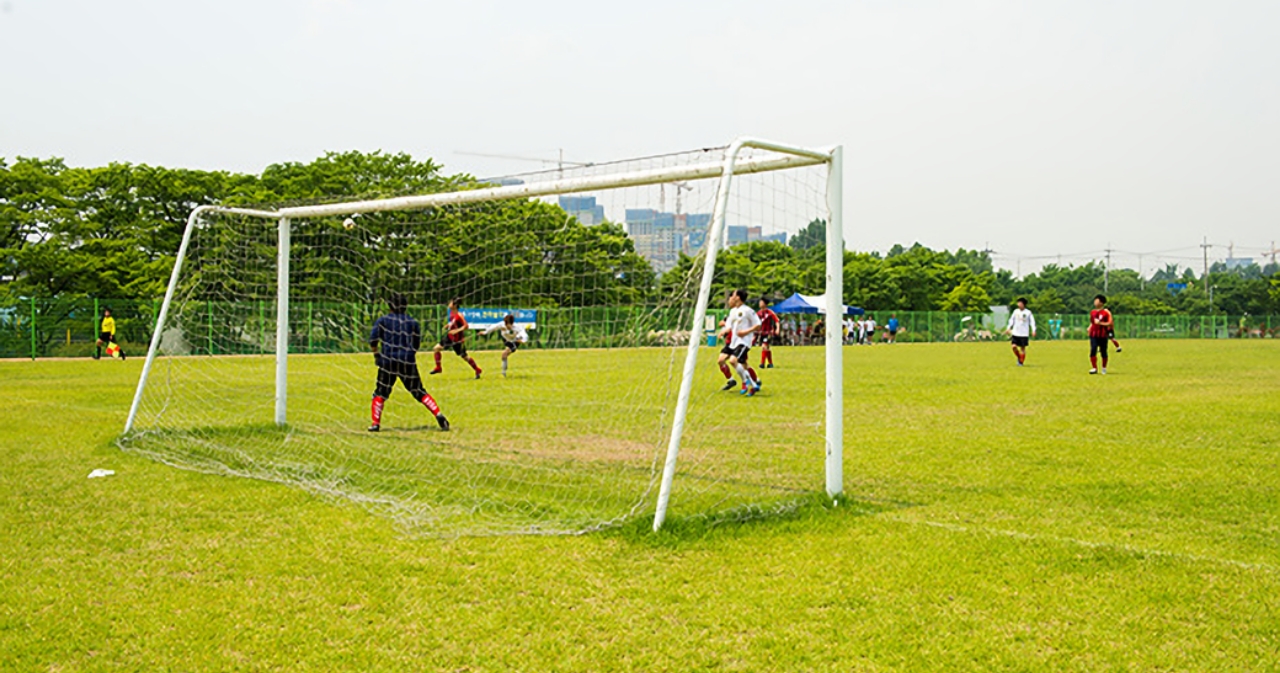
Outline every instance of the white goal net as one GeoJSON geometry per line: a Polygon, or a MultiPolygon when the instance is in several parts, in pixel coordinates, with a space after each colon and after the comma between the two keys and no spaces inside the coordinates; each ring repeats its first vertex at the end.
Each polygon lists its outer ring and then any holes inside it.
{"type": "MultiPolygon", "coordinates": [[[[459,184],[445,181],[439,194],[242,210],[211,208],[193,215],[121,447],[179,468],[287,484],[389,515],[410,534],[575,533],[631,521],[652,522],[662,486],[690,341],[699,343],[670,491],[670,517],[737,516],[772,511],[824,490],[824,369],[828,352],[821,347],[775,345],[776,369],[754,369],[763,385],[754,397],[726,384],[705,330],[725,314],[724,291],[748,287],[752,311],[761,295],[775,302],[793,288],[763,288],[752,282],[752,270],[811,222],[829,222],[828,163],[820,156],[746,147],[736,153],[732,182],[723,190],[724,147],[459,184]],[[708,317],[693,328],[706,255],[716,244],[729,246],[711,278],[708,317]],[[442,432],[435,404],[451,426],[442,432]]],[[[813,278],[796,281],[814,291],[813,278]]]]}

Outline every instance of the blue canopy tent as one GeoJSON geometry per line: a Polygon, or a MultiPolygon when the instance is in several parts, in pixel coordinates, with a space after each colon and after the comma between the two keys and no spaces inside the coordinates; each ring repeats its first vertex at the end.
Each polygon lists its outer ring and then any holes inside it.
{"type": "MultiPolygon", "coordinates": [[[[772,310],[777,314],[792,313],[825,314],[826,295],[808,296],[796,293],[772,306],[772,310]]],[[[864,309],[843,305],[844,315],[848,316],[864,314],[864,309]]]]}

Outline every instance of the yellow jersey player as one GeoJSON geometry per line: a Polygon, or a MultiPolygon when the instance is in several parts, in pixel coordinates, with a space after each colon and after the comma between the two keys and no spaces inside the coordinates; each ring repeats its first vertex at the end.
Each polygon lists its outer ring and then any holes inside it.
{"type": "Polygon", "coordinates": [[[110,357],[125,360],[125,354],[117,342],[115,322],[110,308],[104,307],[99,336],[95,344],[95,352],[94,359],[100,359],[103,346],[106,346],[107,353],[110,357]]]}

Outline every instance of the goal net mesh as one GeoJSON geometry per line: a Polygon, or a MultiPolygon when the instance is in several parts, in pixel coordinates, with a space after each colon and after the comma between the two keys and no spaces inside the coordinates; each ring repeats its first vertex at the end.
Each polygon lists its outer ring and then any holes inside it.
{"type": "MultiPolygon", "coordinates": [[[[246,216],[207,213],[195,228],[132,431],[119,441],[122,448],[182,469],[279,482],[390,516],[410,534],[439,535],[582,532],[653,516],[701,275],[706,236],[720,179],[716,178],[396,212],[366,212],[357,215],[295,219],[291,224],[287,425],[274,425],[278,222],[246,216]],[[368,432],[378,369],[368,341],[393,292],[402,295],[421,332],[416,362],[424,386],[453,425],[441,432],[431,412],[398,382],[384,404],[380,433],[368,432]],[[444,338],[450,299],[457,299],[470,323],[463,345],[482,375],[447,342],[436,375],[433,348],[444,338]],[[529,337],[501,366],[502,337],[481,331],[510,312],[529,337]]],[[[668,518],[753,515],[784,508],[823,487],[823,356],[820,347],[778,347],[775,369],[762,370],[756,348],[749,357],[764,385],[753,399],[727,389],[705,331],[699,328],[700,353],[668,518]]],[[[734,176],[726,209],[727,243],[795,232],[827,216],[825,167],[821,165],[734,176]]],[[[740,285],[775,302],[796,289],[821,290],[821,279],[796,279],[796,288],[759,288],[752,271],[780,251],[776,244],[749,244],[722,251],[710,304],[712,322],[725,315],[724,291],[740,285]]],[[[516,176],[524,184],[723,162],[723,147],[516,176]]],[[[777,155],[747,150],[745,160],[777,155]]]]}

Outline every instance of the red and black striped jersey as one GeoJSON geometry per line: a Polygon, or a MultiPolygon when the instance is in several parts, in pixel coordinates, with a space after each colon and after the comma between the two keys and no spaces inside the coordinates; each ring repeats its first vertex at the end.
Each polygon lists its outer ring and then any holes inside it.
{"type": "Polygon", "coordinates": [[[778,330],[779,319],[776,313],[770,309],[766,308],[758,311],[757,315],[761,323],[761,328],[760,332],[762,336],[770,336],[776,334],[778,330]]]}

